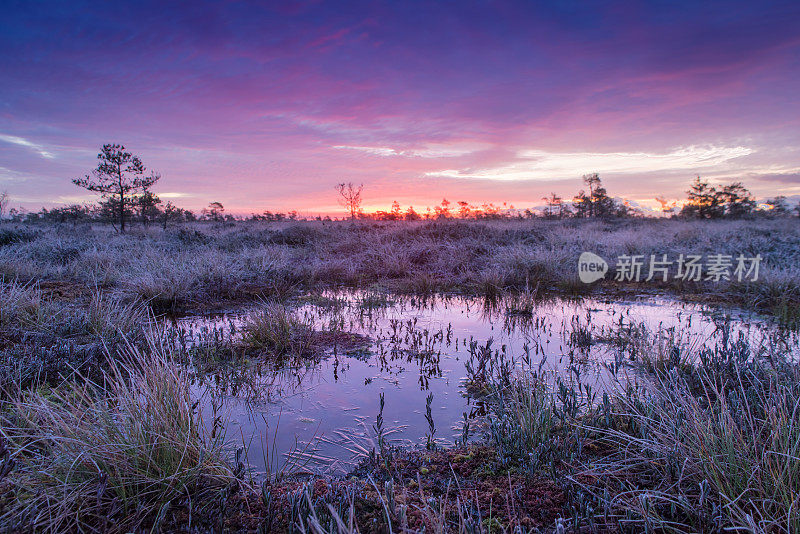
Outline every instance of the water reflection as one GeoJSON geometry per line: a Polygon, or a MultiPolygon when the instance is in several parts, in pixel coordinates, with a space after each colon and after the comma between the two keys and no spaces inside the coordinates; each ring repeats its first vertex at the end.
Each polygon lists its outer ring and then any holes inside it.
{"type": "MultiPolygon", "coordinates": [[[[781,343],[796,356],[797,336],[782,334],[759,318],[743,312],[719,313],[705,307],[655,299],[632,302],[592,300],[551,300],[534,304],[453,296],[380,298],[365,292],[315,294],[301,302],[297,312],[320,329],[359,333],[370,338],[366,347],[333,346],[318,359],[301,361],[285,360],[278,365],[251,357],[249,363],[214,367],[212,372],[199,374],[193,392],[202,402],[206,421],[213,416],[211,410],[216,404],[228,420],[227,436],[247,445],[249,463],[262,469],[285,460],[287,452],[295,450],[293,461],[310,470],[346,471],[352,461],[375,447],[375,423],[381,392],[385,401],[383,417],[390,442],[406,444],[422,443],[430,428],[426,416],[426,398],[431,395],[430,409],[438,441],[444,445],[462,439],[465,420],[477,431],[485,410],[478,394],[481,380],[511,375],[520,365],[563,376],[578,375],[583,382],[601,386],[611,372],[643,346],[640,331],[657,332],[664,351],[677,343],[690,349],[725,338],[742,338],[758,344],[781,343]]],[[[214,317],[193,317],[177,321],[190,343],[211,336],[236,337],[247,309],[214,317]]]]}

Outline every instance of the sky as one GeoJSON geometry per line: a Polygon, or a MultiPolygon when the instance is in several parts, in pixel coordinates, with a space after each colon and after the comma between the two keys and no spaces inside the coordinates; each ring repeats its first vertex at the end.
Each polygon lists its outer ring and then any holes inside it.
{"type": "Polygon", "coordinates": [[[12,205],[29,209],[87,202],[97,198],[70,181],[91,172],[103,143],[122,143],[162,176],[154,192],[180,206],[196,210],[218,200],[232,213],[297,210],[302,214],[341,212],[334,186],[340,182],[363,183],[365,209],[387,209],[393,200],[421,211],[443,200],[506,203],[522,208],[537,205],[550,191],[570,199],[581,187],[581,175],[598,171],[611,195],[651,208],[656,196],[680,200],[697,174],[718,184],[741,180],[758,198],[800,194],[800,5],[795,1],[536,2],[321,2],[58,2],[0,2],[0,190],[8,190],[12,205]]]}

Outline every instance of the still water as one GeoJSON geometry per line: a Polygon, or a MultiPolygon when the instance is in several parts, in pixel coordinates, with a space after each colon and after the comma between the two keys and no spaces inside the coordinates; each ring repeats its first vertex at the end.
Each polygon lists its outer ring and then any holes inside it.
{"type": "MultiPolygon", "coordinates": [[[[362,347],[331,347],[319,361],[276,368],[256,361],[198,378],[191,393],[201,400],[202,413],[207,424],[219,415],[225,420],[226,438],[234,447],[243,445],[250,466],[274,472],[287,464],[308,471],[346,472],[376,445],[374,426],[382,393],[384,399],[383,420],[392,442],[404,445],[423,444],[431,430],[426,415],[428,396],[435,430],[433,438],[444,446],[464,438],[464,420],[469,421],[473,436],[480,434],[482,403],[467,394],[466,377],[481,364],[475,354],[493,354],[492,361],[511,362],[509,370],[525,365],[556,375],[580,375],[580,380],[602,387],[609,379],[608,365],[620,360],[622,349],[610,340],[641,326],[676,340],[689,350],[741,336],[754,343],[775,343],[778,337],[796,358],[799,344],[795,335],[781,334],[761,318],[741,311],[715,311],[707,307],[654,298],[631,301],[605,301],[601,299],[549,300],[519,313],[517,303],[452,296],[419,297],[377,296],[363,292],[329,293],[300,305],[297,314],[312,321],[317,329],[336,328],[368,337],[362,347]]],[[[186,317],[177,322],[190,338],[215,329],[235,332],[251,308],[211,317],[186,317]]]]}

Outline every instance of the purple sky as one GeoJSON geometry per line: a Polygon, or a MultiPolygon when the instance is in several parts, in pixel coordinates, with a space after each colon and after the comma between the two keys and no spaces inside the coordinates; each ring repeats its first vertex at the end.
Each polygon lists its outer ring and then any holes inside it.
{"type": "Polygon", "coordinates": [[[394,199],[421,211],[442,201],[504,202],[525,208],[552,191],[570,197],[581,187],[581,174],[599,171],[611,194],[650,206],[657,195],[679,199],[695,174],[718,181],[740,180],[759,197],[800,194],[800,6],[797,2],[659,2],[645,3],[418,2],[374,3],[276,2],[272,8],[250,2],[122,3],[4,2],[0,12],[0,188],[9,191],[14,205],[28,208],[88,201],[95,197],[70,183],[93,168],[100,145],[120,141],[164,176],[155,191],[181,206],[197,209],[218,200],[231,212],[298,209],[301,213],[338,212],[334,184],[343,181],[363,182],[366,208],[386,209],[394,199]]]}

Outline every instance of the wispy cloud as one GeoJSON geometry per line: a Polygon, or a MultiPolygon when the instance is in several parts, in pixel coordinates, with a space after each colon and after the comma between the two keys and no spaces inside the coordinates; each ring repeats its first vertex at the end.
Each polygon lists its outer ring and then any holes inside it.
{"type": "Polygon", "coordinates": [[[371,155],[382,156],[386,157],[389,156],[396,156],[400,155],[400,152],[392,148],[386,147],[353,146],[342,145],[337,145],[332,148],[340,149],[353,150],[363,152],[371,155]]]}
{"type": "Polygon", "coordinates": [[[628,152],[550,152],[539,150],[524,150],[517,153],[517,160],[511,163],[488,168],[468,169],[451,169],[427,172],[428,176],[506,181],[529,180],[550,180],[572,178],[586,173],[597,172],[604,174],[625,174],[690,170],[697,171],[716,168],[738,158],[752,154],[756,151],[745,146],[726,147],[710,146],[704,147],[690,146],[675,149],[666,153],[628,152]]]}
{"type": "Polygon", "coordinates": [[[166,192],[164,193],[160,193],[157,195],[161,198],[168,199],[184,198],[196,196],[190,193],[178,192],[166,192]]]}
{"type": "Polygon", "coordinates": [[[0,141],[32,149],[44,158],[51,159],[56,156],[47,150],[41,145],[32,142],[24,138],[16,136],[4,134],[0,134],[0,141]]]}
{"type": "Polygon", "coordinates": [[[16,171],[0,166],[0,182],[18,182],[24,180],[24,176],[20,173],[16,171]]]}
{"type": "Polygon", "coordinates": [[[389,147],[377,146],[363,146],[337,145],[332,148],[358,151],[372,155],[387,157],[392,156],[407,157],[430,158],[443,158],[465,156],[483,148],[483,146],[434,144],[429,144],[419,148],[399,149],[389,147]]]}

